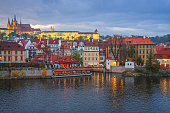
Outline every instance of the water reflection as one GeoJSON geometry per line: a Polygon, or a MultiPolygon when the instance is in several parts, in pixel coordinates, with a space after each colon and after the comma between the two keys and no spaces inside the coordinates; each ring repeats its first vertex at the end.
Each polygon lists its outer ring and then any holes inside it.
{"type": "MultiPolygon", "coordinates": [[[[137,112],[148,112],[151,108],[152,112],[159,106],[164,107],[160,110],[168,111],[166,105],[170,104],[168,98],[170,98],[170,78],[144,77],[122,77],[124,76],[108,73],[93,73],[93,76],[85,77],[52,79],[20,80],[0,80],[0,98],[3,98],[5,100],[0,102],[1,108],[6,107],[10,110],[13,108],[8,108],[11,104],[12,99],[16,101],[13,103],[21,103],[17,106],[28,105],[28,103],[24,103],[25,98],[29,100],[33,101],[33,103],[40,103],[45,100],[51,102],[48,109],[54,109],[52,110],[57,111],[54,106],[54,105],[58,106],[73,106],[65,109],[75,108],[77,106],[87,112],[96,112],[100,111],[105,112],[124,112],[128,110],[129,112],[133,112],[134,109],[137,112]],[[93,111],[91,111],[93,107],[97,108],[93,111]],[[8,99],[9,97],[11,100],[8,104],[8,99]],[[33,97],[39,93],[38,97],[33,97]],[[161,104],[166,104],[165,107],[161,104]],[[162,101],[161,95],[164,99],[162,101]],[[86,107],[83,105],[86,104],[86,107]],[[50,108],[53,106],[54,108],[50,108]]],[[[22,109],[16,107],[15,112],[18,112],[22,109]]],[[[40,112],[36,110],[41,108],[32,108],[36,112],[40,112]]],[[[62,110],[62,107],[57,109],[62,110]]],[[[69,112],[68,110],[64,112],[69,112]]],[[[77,111],[80,112],[82,111],[77,111]]]]}

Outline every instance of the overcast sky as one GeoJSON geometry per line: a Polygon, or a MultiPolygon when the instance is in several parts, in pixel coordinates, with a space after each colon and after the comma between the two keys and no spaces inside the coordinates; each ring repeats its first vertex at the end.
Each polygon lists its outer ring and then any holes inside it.
{"type": "Polygon", "coordinates": [[[109,34],[110,35],[114,34],[127,35],[142,35],[151,36],[162,35],[170,33],[170,0],[0,0],[0,27],[6,27],[8,17],[12,18],[15,13],[19,21],[21,17],[23,23],[28,23],[32,25],[32,27],[38,28],[38,26],[42,30],[49,30],[50,26],[54,26],[55,30],[68,30],[89,31],[93,31],[97,28],[100,34],[101,35],[105,35],[109,34]]]}

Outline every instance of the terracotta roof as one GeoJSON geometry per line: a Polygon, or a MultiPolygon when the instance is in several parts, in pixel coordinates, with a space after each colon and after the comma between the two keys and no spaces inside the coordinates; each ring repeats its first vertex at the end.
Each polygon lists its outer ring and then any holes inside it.
{"type": "Polygon", "coordinates": [[[170,48],[162,48],[162,49],[155,54],[154,53],[154,58],[157,59],[170,59],[170,48]]]}
{"type": "Polygon", "coordinates": [[[150,45],[151,44],[152,45],[156,44],[155,43],[151,41],[148,37],[145,38],[141,37],[134,37],[130,38],[124,38],[125,41],[128,42],[126,41],[131,41],[131,45],[145,44],[149,44],[150,45]]]}
{"type": "Polygon", "coordinates": [[[59,41],[56,39],[49,39],[49,44],[59,44],[59,41]]]}
{"type": "MultiPolygon", "coordinates": [[[[78,61],[70,56],[66,56],[52,55],[48,55],[48,61],[51,61],[56,64],[78,64],[78,61]]],[[[36,63],[39,59],[41,61],[42,60],[46,60],[47,58],[47,56],[41,55],[35,55],[35,56],[32,61],[32,62],[36,63]]]]}
{"type": "Polygon", "coordinates": [[[20,45],[16,42],[0,41],[0,50],[14,50],[21,51],[25,50],[23,46],[20,45]]]}
{"type": "Polygon", "coordinates": [[[170,48],[162,48],[161,50],[156,53],[156,55],[170,55],[170,48]]]}
{"type": "Polygon", "coordinates": [[[90,40],[92,41],[86,40],[85,41],[84,45],[87,46],[98,46],[98,40],[92,40],[94,41],[90,40]]]}
{"type": "Polygon", "coordinates": [[[70,49],[70,46],[72,48],[73,47],[73,43],[71,42],[62,42],[61,45],[61,49],[70,49]]]}

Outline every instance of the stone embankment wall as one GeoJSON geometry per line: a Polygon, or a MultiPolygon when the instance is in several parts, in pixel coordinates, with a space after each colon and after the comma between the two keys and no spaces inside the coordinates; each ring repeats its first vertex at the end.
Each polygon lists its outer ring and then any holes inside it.
{"type": "Polygon", "coordinates": [[[111,66],[110,71],[111,69],[111,72],[119,73],[123,73],[125,70],[125,66],[111,66]]]}
{"type": "MultiPolygon", "coordinates": [[[[43,76],[43,70],[24,70],[24,72],[22,75],[21,70],[17,70],[19,73],[18,77],[19,76],[31,76],[29,77],[34,76],[43,76]]],[[[14,76],[14,72],[15,70],[10,71],[12,72],[8,71],[0,71],[0,77],[13,76],[14,76]]],[[[53,75],[53,71],[51,70],[46,70],[46,76],[50,76],[53,75]]]]}

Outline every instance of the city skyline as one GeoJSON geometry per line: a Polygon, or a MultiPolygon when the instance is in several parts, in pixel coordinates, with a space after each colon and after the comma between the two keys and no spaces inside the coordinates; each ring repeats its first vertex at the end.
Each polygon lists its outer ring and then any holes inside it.
{"type": "Polygon", "coordinates": [[[170,10],[168,7],[170,4],[170,0],[156,0],[158,1],[150,0],[151,1],[145,0],[140,0],[136,2],[135,0],[131,0],[127,1],[123,0],[116,0],[112,1],[110,0],[106,1],[102,0],[91,0],[93,1],[85,0],[86,1],[78,0],[69,1],[67,0],[47,0],[49,1],[42,0],[38,0],[34,2],[33,0],[25,1],[27,0],[19,0],[15,1],[11,0],[7,0],[5,1],[1,1],[0,8],[1,6],[0,16],[1,20],[0,23],[0,27],[7,27],[7,23],[8,17],[11,19],[15,13],[17,16],[17,20],[19,21],[21,17],[23,23],[29,23],[35,28],[39,28],[44,31],[45,30],[50,30],[50,26],[54,26],[55,30],[69,30],[88,31],[92,31],[97,28],[101,36],[102,35],[110,35],[114,34],[127,35],[143,35],[152,36],[161,35],[165,35],[169,33],[170,23],[169,21],[170,17],[170,10]]]}

